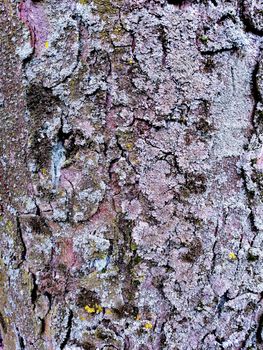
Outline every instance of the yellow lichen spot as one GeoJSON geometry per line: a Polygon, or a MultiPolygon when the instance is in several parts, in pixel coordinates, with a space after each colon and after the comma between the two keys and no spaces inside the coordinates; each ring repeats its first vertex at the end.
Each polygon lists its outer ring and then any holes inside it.
{"type": "Polygon", "coordinates": [[[133,149],[133,144],[131,143],[126,143],[126,147],[129,151],[133,149]]]}
{"type": "Polygon", "coordinates": [[[83,5],[87,4],[87,0],[81,0],[78,2],[82,5],[83,5]]]}
{"type": "Polygon", "coordinates": [[[49,42],[47,40],[45,43],[45,48],[48,49],[49,47],[49,42]]]}
{"type": "Polygon", "coordinates": [[[114,35],[117,35],[121,34],[123,30],[121,26],[115,26],[112,32],[114,35]]]}
{"type": "Polygon", "coordinates": [[[12,221],[8,220],[6,224],[6,228],[8,233],[12,233],[13,231],[13,225],[12,221]]]}
{"type": "Polygon", "coordinates": [[[153,327],[152,323],[148,322],[146,324],[145,322],[144,328],[148,330],[152,329],[153,327]]]}
{"type": "Polygon", "coordinates": [[[237,256],[236,255],[234,252],[230,252],[228,255],[228,258],[233,261],[237,260],[237,256]]]}
{"type": "Polygon", "coordinates": [[[41,172],[45,177],[48,173],[48,172],[46,168],[42,168],[41,171],[41,172]]]}
{"type": "Polygon", "coordinates": [[[95,313],[96,311],[94,307],[89,307],[87,304],[84,308],[87,313],[95,313]]]}
{"type": "Polygon", "coordinates": [[[96,312],[97,314],[103,311],[103,309],[100,305],[96,304],[95,307],[96,308],[96,312]]]}
{"type": "Polygon", "coordinates": [[[106,309],[105,312],[106,315],[111,315],[112,313],[113,312],[109,309],[106,309]]]}
{"type": "Polygon", "coordinates": [[[131,57],[128,61],[128,64],[132,65],[133,64],[134,64],[133,58],[132,60],[131,57]]]}
{"type": "Polygon", "coordinates": [[[87,320],[86,319],[85,317],[81,316],[80,315],[80,320],[83,321],[87,320]]]}

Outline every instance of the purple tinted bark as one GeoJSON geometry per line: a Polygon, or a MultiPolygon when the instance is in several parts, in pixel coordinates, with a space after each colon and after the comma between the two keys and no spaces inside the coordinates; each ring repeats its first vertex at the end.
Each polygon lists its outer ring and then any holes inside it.
{"type": "Polygon", "coordinates": [[[222,349],[263,349],[262,293],[263,167],[262,124],[263,110],[262,20],[263,8],[259,1],[236,1],[96,0],[64,1],[46,0],[22,0],[1,2],[1,84],[0,107],[1,118],[0,139],[1,158],[0,217],[0,322],[1,332],[0,349],[52,350],[111,349],[149,350],[222,349]]]}

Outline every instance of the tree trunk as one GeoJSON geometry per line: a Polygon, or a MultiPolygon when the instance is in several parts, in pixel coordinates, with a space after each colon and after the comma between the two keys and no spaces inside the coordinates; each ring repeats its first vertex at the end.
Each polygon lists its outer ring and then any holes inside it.
{"type": "Polygon", "coordinates": [[[263,63],[261,54],[263,25],[263,6],[260,0],[229,1],[213,0],[60,0],[1,0],[1,88],[0,101],[1,123],[0,146],[1,151],[0,226],[1,237],[0,282],[0,303],[1,347],[5,350],[93,350],[97,349],[114,350],[263,349],[263,252],[263,63]]]}

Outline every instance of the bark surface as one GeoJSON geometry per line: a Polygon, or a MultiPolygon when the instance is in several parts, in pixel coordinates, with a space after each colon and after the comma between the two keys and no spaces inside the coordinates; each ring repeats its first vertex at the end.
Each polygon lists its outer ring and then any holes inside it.
{"type": "Polygon", "coordinates": [[[260,0],[199,1],[161,0],[0,0],[1,55],[0,132],[0,233],[0,311],[1,345],[4,350],[118,350],[263,349],[263,104],[263,62],[262,57],[263,5],[260,0]]]}

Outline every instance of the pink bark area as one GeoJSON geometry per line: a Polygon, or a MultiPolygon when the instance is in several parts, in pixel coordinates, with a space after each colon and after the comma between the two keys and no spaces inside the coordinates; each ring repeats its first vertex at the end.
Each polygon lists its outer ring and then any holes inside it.
{"type": "Polygon", "coordinates": [[[78,185],[81,181],[81,171],[77,169],[71,168],[66,168],[61,171],[61,185],[68,191],[72,191],[74,188],[75,187],[79,186],[78,185]]]}
{"type": "Polygon", "coordinates": [[[78,257],[73,247],[73,240],[70,238],[66,239],[65,239],[59,243],[59,247],[61,252],[57,259],[56,264],[60,264],[59,263],[63,264],[69,268],[70,269],[74,267],[78,268],[80,266],[78,262],[78,257]]]}
{"type": "Polygon", "coordinates": [[[31,0],[23,0],[18,7],[20,19],[23,21],[28,28],[30,32],[31,38],[31,45],[35,50],[36,55],[39,55],[45,47],[45,43],[47,42],[48,38],[49,31],[48,26],[49,28],[48,22],[42,7],[42,3],[35,3],[31,0]]]}

